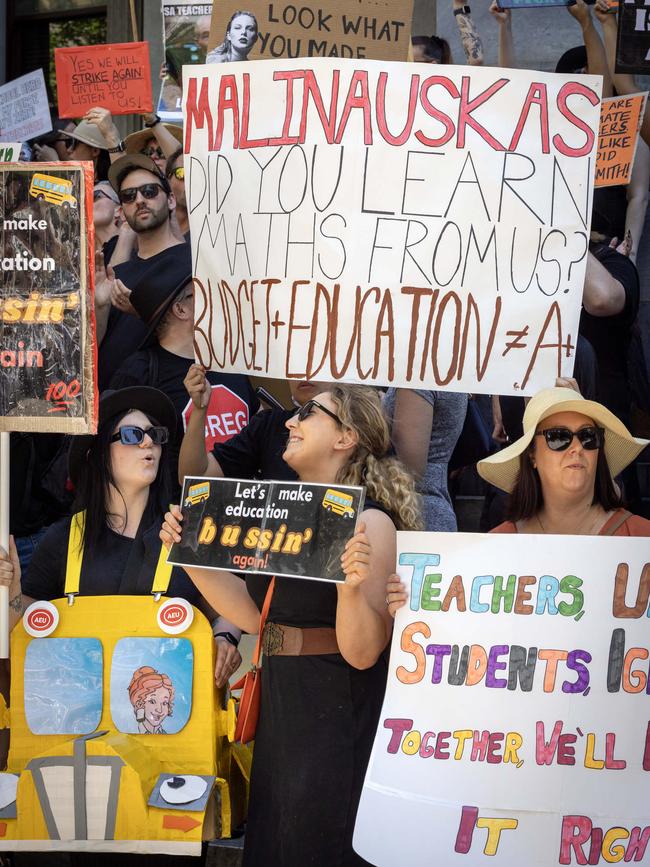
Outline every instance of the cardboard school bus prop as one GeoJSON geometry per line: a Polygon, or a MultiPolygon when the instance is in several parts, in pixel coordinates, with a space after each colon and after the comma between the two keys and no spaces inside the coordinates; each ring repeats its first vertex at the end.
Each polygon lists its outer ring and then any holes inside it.
{"type": "Polygon", "coordinates": [[[231,701],[227,710],[221,710],[214,682],[215,650],[211,627],[203,614],[184,600],[161,598],[157,587],[162,553],[151,596],[76,597],[33,603],[11,633],[11,705],[0,710],[0,727],[10,727],[10,748],[6,773],[0,773],[0,851],[65,851],[140,852],[150,854],[201,855],[201,840],[231,836],[233,810],[241,822],[251,758],[249,750],[228,741],[234,735],[235,715],[231,701]]]}

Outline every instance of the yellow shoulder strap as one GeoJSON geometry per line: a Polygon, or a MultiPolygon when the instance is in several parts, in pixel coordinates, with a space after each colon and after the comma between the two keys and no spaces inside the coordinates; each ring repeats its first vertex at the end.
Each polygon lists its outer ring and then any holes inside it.
{"type": "Polygon", "coordinates": [[[172,565],[167,562],[167,548],[161,543],[160,553],[154,577],[151,593],[155,595],[163,595],[167,590],[171,579],[172,565]]]}
{"type": "Polygon", "coordinates": [[[85,511],[81,511],[72,516],[69,534],[67,556],[65,580],[65,594],[70,599],[79,592],[80,577],[83,554],[82,541],[85,522],[85,511]]]}

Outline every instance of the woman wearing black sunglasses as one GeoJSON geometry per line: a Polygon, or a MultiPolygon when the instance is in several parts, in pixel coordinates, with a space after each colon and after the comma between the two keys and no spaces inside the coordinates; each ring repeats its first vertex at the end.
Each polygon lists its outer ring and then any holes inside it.
{"type": "Polygon", "coordinates": [[[586,400],[571,388],[544,389],[529,402],[524,415],[524,435],[509,447],[479,462],[478,469],[483,478],[510,493],[508,514],[509,520],[495,528],[493,532],[545,533],[577,535],[650,535],[650,522],[623,509],[619,490],[613,480],[647,445],[648,441],[634,438],[623,424],[601,404],[586,400]]]}
{"type": "MultiPolygon", "coordinates": [[[[291,578],[276,579],[265,632],[261,712],[256,734],[244,859],[245,867],[305,867],[351,867],[367,863],[352,851],[352,831],[365,771],[380,712],[386,677],[386,660],[383,654],[393,629],[386,605],[385,582],[396,561],[396,529],[419,529],[419,506],[412,479],[397,459],[388,455],[391,439],[377,392],[365,387],[335,385],[304,404],[286,423],[290,435],[283,458],[304,482],[365,485],[366,503],[355,534],[341,560],[345,583],[314,582],[291,578]]],[[[249,633],[259,632],[260,613],[269,583],[269,576],[246,574],[246,582],[229,572],[189,568],[188,572],[209,602],[249,633]]],[[[167,543],[180,540],[182,514],[177,507],[167,517],[160,536],[167,543]]]]}
{"type": "MultiPolygon", "coordinates": [[[[176,425],[176,412],[169,398],[159,390],[146,386],[104,392],[100,401],[98,432],[96,436],[73,436],[69,457],[70,477],[75,487],[74,519],[64,518],[50,527],[35,552],[22,582],[23,607],[35,599],[48,600],[64,597],[69,559],[68,549],[73,520],[81,525],[81,564],[78,592],[85,595],[146,595],[150,593],[157,570],[161,547],[158,535],[161,522],[169,503],[169,482],[165,450],[176,425]]],[[[201,608],[208,617],[216,622],[215,633],[231,632],[231,624],[217,618],[182,569],[173,569],[164,595],[184,598],[201,608]]],[[[221,686],[242,661],[238,651],[225,637],[217,640],[217,685],[221,686]]],[[[9,561],[0,548],[0,578],[9,561]]],[[[18,569],[16,560],[13,564],[14,583],[18,569]]]]}

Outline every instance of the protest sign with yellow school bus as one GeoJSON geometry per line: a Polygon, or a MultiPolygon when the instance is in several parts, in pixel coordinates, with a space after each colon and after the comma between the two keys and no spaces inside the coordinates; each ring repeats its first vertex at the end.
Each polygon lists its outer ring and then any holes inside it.
{"type": "Polygon", "coordinates": [[[93,166],[87,162],[60,163],[0,163],[0,368],[3,376],[0,394],[0,431],[45,432],[73,434],[92,433],[96,430],[97,402],[95,368],[93,293],[94,289],[93,166]]]}
{"type": "Polygon", "coordinates": [[[359,515],[364,509],[365,489],[361,487],[291,482],[262,482],[246,480],[185,477],[182,495],[183,513],[182,541],[171,548],[168,562],[179,565],[331,581],[344,581],[340,560],[346,543],[354,534],[359,515]]]}

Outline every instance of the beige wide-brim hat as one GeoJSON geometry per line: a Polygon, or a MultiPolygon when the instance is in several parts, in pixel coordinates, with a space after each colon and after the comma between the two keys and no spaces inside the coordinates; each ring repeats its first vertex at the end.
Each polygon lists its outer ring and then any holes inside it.
{"type": "MultiPolygon", "coordinates": [[[[150,139],[155,138],[153,129],[149,128],[135,132],[127,136],[125,140],[126,154],[136,154],[141,152],[150,139]]],[[[182,127],[174,124],[164,123],[163,125],[177,140],[180,146],[183,141],[183,132],[182,127]]]]}
{"type": "Polygon", "coordinates": [[[633,437],[624,424],[602,404],[586,399],[572,388],[555,387],[542,390],[529,401],[523,416],[523,436],[506,448],[478,462],[477,469],[482,478],[499,488],[509,493],[515,486],[519,473],[521,455],[526,452],[541,421],[559,412],[576,412],[588,417],[598,426],[604,428],[604,448],[606,460],[612,476],[615,477],[640,454],[650,441],[633,437]]]}
{"type": "Polygon", "coordinates": [[[76,126],[74,130],[65,133],[65,135],[77,140],[90,146],[99,148],[105,150],[109,147],[97,125],[86,121],[81,120],[76,126]]]}

